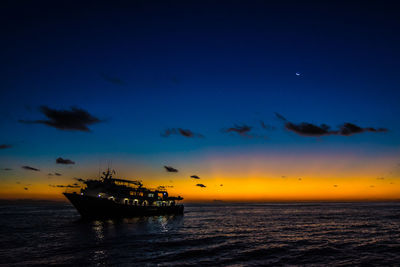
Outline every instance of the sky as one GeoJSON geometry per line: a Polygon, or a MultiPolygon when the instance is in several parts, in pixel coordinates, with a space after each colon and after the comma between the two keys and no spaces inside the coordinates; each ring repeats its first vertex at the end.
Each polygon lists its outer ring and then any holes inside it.
{"type": "Polygon", "coordinates": [[[0,45],[0,193],[1,199],[18,199],[25,198],[62,200],[65,186],[77,183],[77,179],[99,178],[99,171],[110,167],[115,169],[119,178],[142,180],[148,187],[167,186],[171,195],[181,195],[187,201],[289,201],[400,200],[400,16],[400,4],[392,1],[101,1],[3,1],[0,7],[1,40],[0,45]],[[165,166],[174,168],[177,172],[168,171],[165,166]]]}

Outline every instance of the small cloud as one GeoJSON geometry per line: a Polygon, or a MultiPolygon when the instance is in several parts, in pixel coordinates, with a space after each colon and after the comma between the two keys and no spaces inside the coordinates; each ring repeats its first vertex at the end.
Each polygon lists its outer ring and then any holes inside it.
{"type": "Polygon", "coordinates": [[[20,168],[27,170],[35,171],[39,171],[41,170],[30,166],[23,166],[20,168]]]}
{"type": "Polygon", "coordinates": [[[51,173],[46,174],[49,176],[53,176],[53,174],[51,173]]]}
{"type": "Polygon", "coordinates": [[[287,122],[284,127],[288,130],[296,133],[303,136],[313,136],[311,137],[327,135],[333,134],[329,130],[330,127],[328,125],[322,124],[319,126],[310,123],[306,123],[304,122],[299,124],[295,124],[291,122],[287,122]]]}
{"type": "Polygon", "coordinates": [[[58,176],[62,176],[62,174],[58,173],[54,173],[54,175],[58,176]]]}
{"type": "Polygon", "coordinates": [[[59,164],[67,164],[65,165],[71,164],[75,164],[75,162],[69,159],[64,159],[60,157],[59,156],[56,160],[56,163],[59,164]]]}
{"type": "Polygon", "coordinates": [[[224,184],[220,184],[221,188],[223,185],[224,184]]]}
{"type": "Polygon", "coordinates": [[[376,187],[374,185],[370,185],[371,189],[372,188],[376,187]]]}
{"type": "Polygon", "coordinates": [[[362,128],[354,124],[350,123],[344,123],[340,128],[338,135],[349,136],[355,134],[366,132],[386,132],[389,130],[385,128],[374,128],[370,127],[362,128]]]}
{"type": "Polygon", "coordinates": [[[52,109],[46,106],[41,106],[40,110],[47,118],[49,120],[37,120],[31,121],[23,120],[19,120],[20,123],[42,124],[62,130],[73,130],[89,132],[90,130],[87,126],[98,123],[103,121],[99,119],[90,114],[86,111],[77,107],[73,107],[69,110],[60,110],[52,109]]]}
{"type": "Polygon", "coordinates": [[[222,129],[221,131],[225,133],[236,133],[241,136],[243,137],[250,138],[260,138],[264,139],[268,138],[266,136],[258,135],[250,133],[253,127],[244,124],[242,125],[236,125],[235,123],[234,127],[233,127],[226,129],[222,129]]]}
{"type": "Polygon", "coordinates": [[[0,170],[5,171],[11,171],[13,169],[9,168],[3,168],[0,170]]]}
{"type": "Polygon", "coordinates": [[[260,124],[263,129],[268,130],[274,130],[277,128],[271,125],[266,124],[262,121],[260,121],[260,124]]]}
{"type": "Polygon", "coordinates": [[[110,76],[103,73],[100,73],[100,76],[106,81],[113,84],[118,85],[125,85],[125,82],[123,81],[119,78],[110,76]]]}
{"type": "Polygon", "coordinates": [[[6,144],[0,144],[0,149],[5,149],[12,148],[12,145],[6,144]]]}
{"type": "Polygon", "coordinates": [[[85,182],[85,180],[81,178],[74,177],[74,179],[78,181],[79,182],[85,182]]]}
{"type": "Polygon", "coordinates": [[[171,135],[180,135],[187,138],[204,138],[204,135],[197,133],[195,133],[188,129],[176,128],[169,128],[162,132],[161,135],[163,137],[168,137],[171,135]]]}
{"type": "Polygon", "coordinates": [[[332,186],[337,187],[339,186],[335,184],[335,185],[332,186]]]}
{"type": "Polygon", "coordinates": [[[287,178],[287,176],[283,176],[285,175],[282,176],[280,177],[284,179],[287,178]]]}
{"type": "Polygon", "coordinates": [[[193,175],[189,177],[192,177],[190,178],[196,179],[200,179],[200,177],[196,175],[193,175]]]}
{"type": "Polygon", "coordinates": [[[230,133],[230,132],[234,132],[240,135],[245,137],[249,137],[249,134],[247,134],[251,131],[252,127],[251,126],[243,125],[233,125],[235,126],[227,129],[223,129],[223,132],[230,133]]]}
{"type": "Polygon", "coordinates": [[[382,177],[379,177],[375,179],[379,180],[384,180],[386,178],[382,177]]]}
{"type": "Polygon", "coordinates": [[[280,114],[276,112],[274,113],[275,115],[278,119],[286,122],[287,120],[285,117],[280,114]]]}
{"type": "Polygon", "coordinates": [[[178,172],[178,170],[170,166],[164,166],[165,170],[168,172],[176,172],[174,173],[178,172]]]}
{"type": "Polygon", "coordinates": [[[24,190],[28,190],[28,188],[26,187],[24,187],[24,190]]]}
{"type": "Polygon", "coordinates": [[[19,180],[18,182],[17,180],[16,184],[20,184],[19,180]]]}
{"type": "Polygon", "coordinates": [[[203,184],[196,184],[196,186],[204,188],[207,187],[203,184]]]}
{"type": "Polygon", "coordinates": [[[303,178],[298,178],[299,181],[303,180],[301,179],[303,178]]]}

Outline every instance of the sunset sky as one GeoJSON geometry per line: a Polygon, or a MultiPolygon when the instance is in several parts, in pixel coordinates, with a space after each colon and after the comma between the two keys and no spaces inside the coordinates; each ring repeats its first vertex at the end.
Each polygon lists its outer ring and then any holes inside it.
{"type": "Polygon", "coordinates": [[[6,1],[1,3],[0,18],[2,33],[0,47],[0,198],[64,199],[62,186],[71,185],[77,182],[75,178],[97,178],[99,171],[111,166],[120,178],[140,180],[148,187],[167,186],[171,195],[182,195],[187,202],[222,200],[229,201],[400,200],[400,7],[391,1],[366,1],[363,5],[333,1],[174,1],[122,1],[117,3],[94,1],[90,4],[70,1],[6,1]],[[164,166],[171,166],[179,172],[167,172],[164,166]]]}

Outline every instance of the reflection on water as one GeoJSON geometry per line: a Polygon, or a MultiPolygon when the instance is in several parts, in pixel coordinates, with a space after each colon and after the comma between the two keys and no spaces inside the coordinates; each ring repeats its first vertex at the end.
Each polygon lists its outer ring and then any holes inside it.
{"type": "Polygon", "coordinates": [[[187,205],[185,214],[177,216],[159,216],[109,220],[87,221],[82,220],[73,208],[66,204],[32,204],[0,206],[0,254],[2,262],[17,265],[65,264],[72,265],[158,265],[162,266],[191,265],[220,265],[224,266],[239,265],[302,265],[306,264],[327,265],[396,265],[400,260],[400,203],[284,204],[230,204],[208,205],[187,205]]]}

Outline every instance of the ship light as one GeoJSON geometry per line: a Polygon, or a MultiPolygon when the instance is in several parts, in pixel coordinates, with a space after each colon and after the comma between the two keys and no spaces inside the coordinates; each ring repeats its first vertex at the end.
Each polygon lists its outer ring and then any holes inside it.
{"type": "Polygon", "coordinates": [[[98,196],[99,197],[101,197],[100,193],[98,196]]]}
{"type": "Polygon", "coordinates": [[[83,193],[80,194],[83,195],[83,193]]]}

